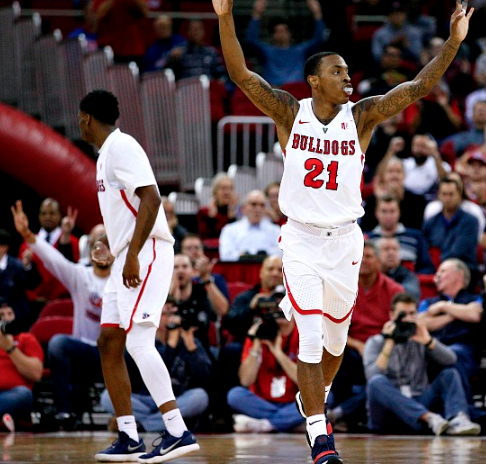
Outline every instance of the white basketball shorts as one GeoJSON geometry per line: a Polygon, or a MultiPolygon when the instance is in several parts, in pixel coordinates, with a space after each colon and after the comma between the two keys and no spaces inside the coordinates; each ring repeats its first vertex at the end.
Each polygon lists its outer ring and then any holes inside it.
{"type": "Polygon", "coordinates": [[[362,231],[356,223],[346,226],[333,229],[323,229],[289,220],[281,229],[280,246],[283,252],[283,277],[287,293],[280,305],[289,321],[294,310],[301,315],[316,314],[323,314],[323,332],[334,333],[338,330],[346,330],[345,334],[340,334],[339,340],[346,338],[358,290],[359,269],[363,253],[364,243],[362,231]]]}
{"type": "Polygon", "coordinates": [[[122,274],[126,256],[128,250],[128,246],[117,256],[111,270],[110,278],[106,284],[102,307],[101,327],[122,327],[128,332],[131,328],[133,323],[144,324],[159,327],[161,313],[167,298],[173,273],[174,263],[174,254],[173,245],[167,241],[149,237],[139,254],[140,276],[142,283],[136,288],[126,288],[123,284],[122,274]]]}

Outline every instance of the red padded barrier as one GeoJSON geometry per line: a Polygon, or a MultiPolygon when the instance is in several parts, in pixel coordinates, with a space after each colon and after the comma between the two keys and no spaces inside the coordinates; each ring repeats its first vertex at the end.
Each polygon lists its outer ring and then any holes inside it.
{"type": "Polygon", "coordinates": [[[0,104],[0,170],[20,182],[36,191],[41,197],[52,197],[59,201],[64,212],[69,205],[79,210],[77,224],[84,232],[88,232],[95,225],[102,222],[98,204],[95,179],[96,173],[95,162],[66,139],[52,129],[27,115],[4,104],[0,104]]]}

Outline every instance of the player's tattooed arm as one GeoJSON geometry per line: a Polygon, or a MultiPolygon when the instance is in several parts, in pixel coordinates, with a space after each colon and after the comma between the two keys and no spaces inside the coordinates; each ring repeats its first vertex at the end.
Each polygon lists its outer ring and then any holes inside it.
{"type": "Polygon", "coordinates": [[[253,72],[249,77],[243,81],[237,83],[243,91],[254,104],[264,113],[273,119],[279,128],[291,130],[295,118],[299,109],[299,104],[295,97],[285,91],[274,89],[262,78],[253,72]]]}

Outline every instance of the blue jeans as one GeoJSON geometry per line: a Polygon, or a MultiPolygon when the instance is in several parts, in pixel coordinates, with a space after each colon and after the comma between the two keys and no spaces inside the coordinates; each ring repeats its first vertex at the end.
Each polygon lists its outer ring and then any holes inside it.
{"type": "MultiPolygon", "coordinates": [[[[154,401],[150,395],[143,395],[132,393],[131,398],[133,411],[135,418],[144,428],[148,432],[158,432],[166,429],[162,418],[162,415],[154,401]]],[[[209,403],[209,397],[206,391],[201,388],[194,388],[186,391],[176,398],[177,404],[183,419],[196,418],[205,412],[209,403]]],[[[115,414],[107,389],[105,389],[101,396],[101,404],[104,409],[111,414],[115,414]]]]}
{"type": "Polygon", "coordinates": [[[453,350],[457,356],[457,361],[454,367],[458,370],[466,395],[469,404],[472,405],[473,401],[470,383],[469,380],[472,376],[476,374],[479,368],[479,364],[477,360],[477,354],[475,349],[471,346],[460,343],[449,345],[449,348],[453,350]]]}
{"type": "Polygon", "coordinates": [[[33,395],[31,390],[25,386],[19,386],[8,390],[0,391],[0,417],[7,413],[11,414],[14,419],[29,419],[33,404],[33,395]]]}
{"type": "Polygon", "coordinates": [[[234,387],[228,393],[227,400],[229,405],[233,410],[256,419],[265,419],[269,420],[276,430],[280,432],[292,431],[296,427],[303,423],[304,420],[298,411],[295,402],[285,403],[276,403],[265,400],[259,397],[244,387],[234,387]]]}
{"type": "Polygon", "coordinates": [[[418,420],[434,406],[440,404],[443,415],[446,419],[451,419],[461,411],[467,413],[468,406],[458,371],[454,368],[446,368],[441,372],[421,395],[410,398],[405,397],[395,385],[385,376],[381,374],[375,376],[370,379],[367,386],[368,404],[369,428],[374,431],[381,432],[389,431],[392,424],[396,423],[396,417],[409,427],[418,432],[422,430],[424,423],[418,420]]]}
{"type": "Polygon", "coordinates": [[[48,355],[51,372],[51,379],[55,402],[58,412],[65,412],[69,413],[73,412],[72,397],[73,391],[78,390],[82,396],[77,402],[79,404],[80,400],[88,398],[87,393],[88,387],[96,381],[103,379],[99,352],[97,347],[88,344],[69,335],[57,334],[48,342],[48,355]]]}

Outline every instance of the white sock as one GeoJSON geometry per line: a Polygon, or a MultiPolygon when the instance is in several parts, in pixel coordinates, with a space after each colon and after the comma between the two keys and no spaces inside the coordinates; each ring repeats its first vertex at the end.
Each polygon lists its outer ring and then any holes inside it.
{"type": "Polygon", "coordinates": [[[187,429],[184,422],[179,409],[174,409],[162,415],[165,426],[169,434],[175,437],[181,437],[187,429]]]}
{"type": "Polygon", "coordinates": [[[325,399],[324,403],[327,403],[328,396],[330,392],[332,385],[332,383],[326,386],[325,387],[325,399]]]}
{"type": "Polygon", "coordinates": [[[327,435],[327,426],[325,417],[324,413],[311,416],[307,417],[306,421],[307,425],[307,430],[311,442],[311,446],[313,446],[316,438],[321,435],[327,435]]]}
{"type": "Polygon", "coordinates": [[[135,418],[132,414],[127,416],[123,416],[117,417],[117,423],[119,432],[124,432],[133,440],[138,442],[139,438],[136,426],[135,418]]]}

